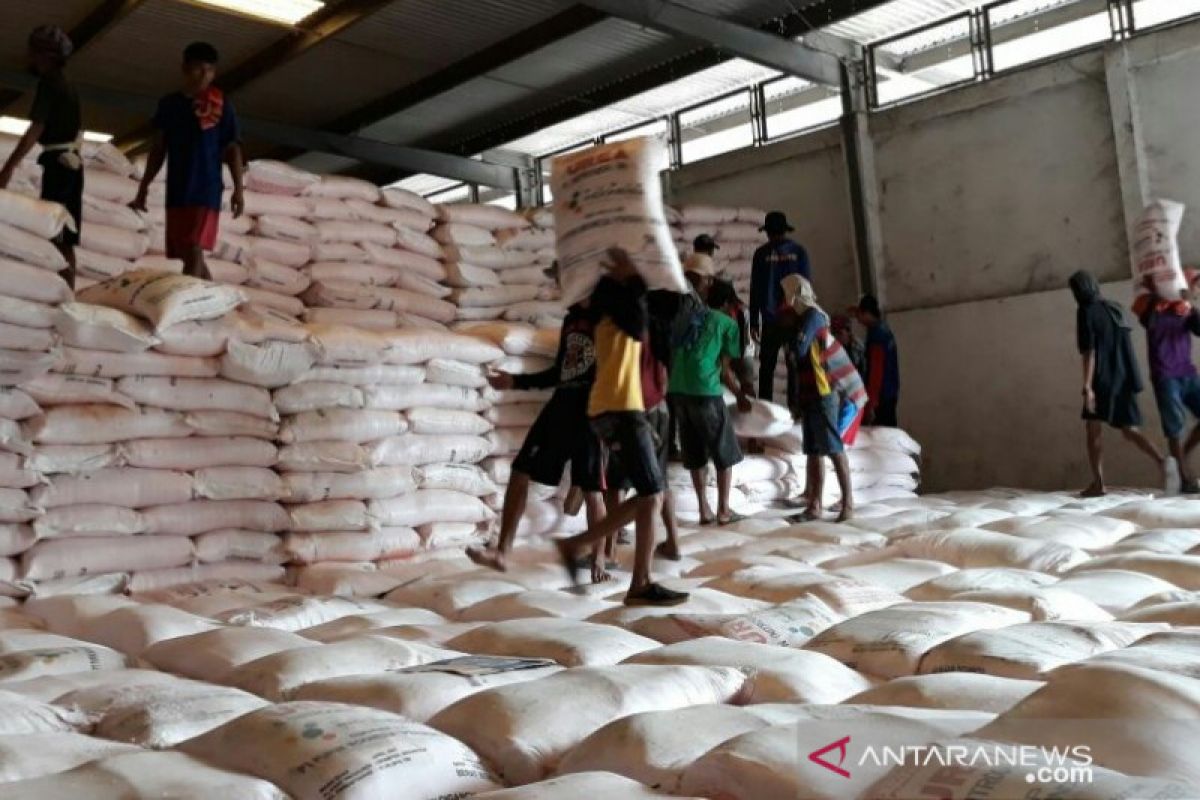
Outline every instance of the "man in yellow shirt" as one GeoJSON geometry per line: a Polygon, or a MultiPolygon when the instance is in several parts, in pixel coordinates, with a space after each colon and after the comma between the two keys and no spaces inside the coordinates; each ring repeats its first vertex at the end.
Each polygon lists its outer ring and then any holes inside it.
{"type": "Polygon", "coordinates": [[[589,307],[595,316],[596,376],[589,398],[588,414],[592,428],[601,441],[608,457],[619,460],[621,471],[634,489],[635,495],[610,511],[604,520],[580,534],[557,542],[560,555],[575,583],[577,558],[590,546],[603,541],[632,520],[635,524],[635,562],[629,589],[624,602],[631,606],[676,606],[686,601],[689,596],[652,582],[650,571],[655,538],[654,521],[661,507],[665,478],[659,465],[653,433],[646,418],[641,381],[642,349],[648,322],[644,284],[625,251],[611,250],[609,274],[603,277],[592,294],[589,307]]]}

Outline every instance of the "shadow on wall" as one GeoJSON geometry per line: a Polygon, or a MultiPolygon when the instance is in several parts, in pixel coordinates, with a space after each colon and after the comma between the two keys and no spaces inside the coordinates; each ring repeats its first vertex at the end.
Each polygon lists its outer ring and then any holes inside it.
{"type": "MultiPolygon", "coordinates": [[[[901,423],[924,446],[923,490],[927,492],[998,487],[1056,490],[1083,488],[1089,479],[1080,410],[1082,372],[1075,342],[1075,305],[1069,290],[1064,290],[892,314],[889,318],[901,349],[902,384],[901,423]]],[[[1157,468],[1115,432],[1106,432],[1106,477],[1111,485],[1157,486],[1161,480],[1157,468]]],[[[1165,448],[1148,378],[1145,339],[1138,326],[1134,341],[1148,389],[1139,397],[1147,434],[1165,448]]],[[[1128,281],[1104,285],[1105,296],[1128,307],[1132,297],[1128,281]]]]}

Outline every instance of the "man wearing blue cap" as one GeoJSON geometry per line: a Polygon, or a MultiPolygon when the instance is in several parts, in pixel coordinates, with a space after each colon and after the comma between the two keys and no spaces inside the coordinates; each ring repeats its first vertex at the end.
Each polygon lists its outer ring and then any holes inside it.
{"type": "MultiPolygon", "coordinates": [[[[773,398],[774,375],[779,353],[788,339],[786,326],[780,324],[779,314],[786,306],[781,282],[787,276],[797,274],[811,281],[811,270],[808,254],[804,247],[789,238],[788,234],[794,231],[783,212],[771,211],[766,216],[763,226],[759,230],[767,234],[768,242],[756,250],[752,263],[750,298],[750,337],[760,345],[759,364],[759,398],[768,401],[773,398]]],[[[789,388],[793,382],[792,368],[787,365],[789,388]]]]}

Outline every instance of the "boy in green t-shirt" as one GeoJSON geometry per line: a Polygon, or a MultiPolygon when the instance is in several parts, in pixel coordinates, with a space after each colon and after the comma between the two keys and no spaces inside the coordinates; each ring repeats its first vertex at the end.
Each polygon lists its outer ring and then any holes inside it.
{"type": "Polygon", "coordinates": [[[743,458],[723,396],[722,385],[736,394],[739,409],[749,410],[750,387],[736,378],[732,364],[742,356],[738,326],[728,312],[737,301],[728,283],[713,284],[714,265],[710,256],[694,254],[685,265],[686,275],[700,298],[705,299],[707,307],[697,311],[687,329],[675,344],[668,390],[672,411],[678,423],[683,464],[690,472],[699,503],[701,525],[728,525],[741,519],[729,507],[733,467],[743,458]],[[718,473],[718,507],[715,516],[706,496],[707,466],[711,460],[718,473]]]}

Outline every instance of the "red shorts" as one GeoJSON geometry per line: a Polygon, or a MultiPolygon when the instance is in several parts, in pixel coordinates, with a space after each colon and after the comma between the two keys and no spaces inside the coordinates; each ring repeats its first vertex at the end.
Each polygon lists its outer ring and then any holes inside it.
{"type": "Polygon", "coordinates": [[[182,207],[180,208],[168,208],[166,212],[166,254],[168,258],[180,259],[197,247],[205,251],[211,251],[216,245],[219,223],[219,211],[203,207],[182,207]]]}

